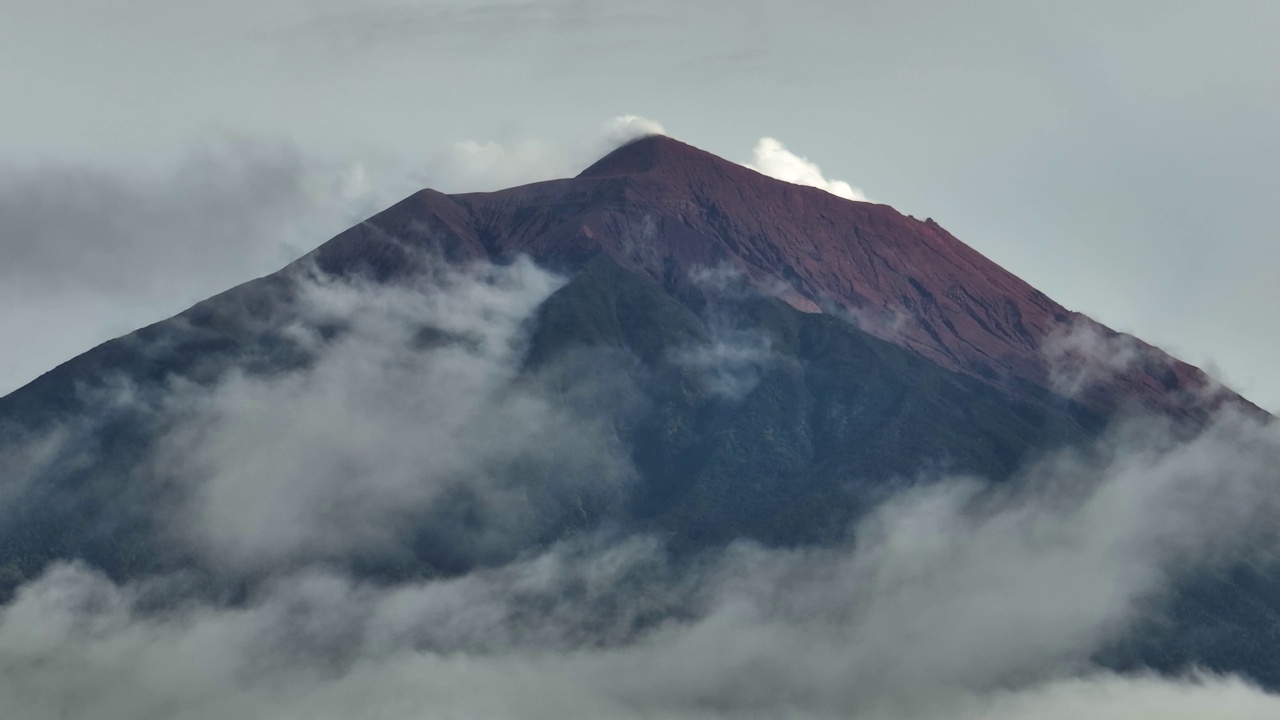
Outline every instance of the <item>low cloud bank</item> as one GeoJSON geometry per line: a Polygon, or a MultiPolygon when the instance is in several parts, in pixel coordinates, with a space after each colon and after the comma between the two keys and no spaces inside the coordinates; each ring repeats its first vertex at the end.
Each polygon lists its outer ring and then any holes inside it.
{"type": "Polygon", "coordinates": [[[565,145],[559,145],[532,138],[503,141],[469,139],[455,142],[426,160],[422,166],[409,172],[422,185],[448,192],[492,191],[525,184],[573,176],[607,153],[634,140],[647,136],[667,134],[665,128],[658,122],[638,115],[628,114],[614,117],[576,141],[565,145]]]}
{"type": "Polygon", "coordinates": [[[516,377],[531,315],[561,280],[523,262],[437,273],[429,283],[386,288],[354,282],[309,281],[288,321],[292,339],[314,359],[288,372],[256,376],[233,373],[203,389],[175,387],[167,409],[178,419],[153,461],[161,477],[183,490],[169,532],[231,568],[263,573],[246,598],[228,604],[175,595],[175,580],[161,577],[120,584],[84,564],[60,563],[22,587],[0,615],[0,715],[37,718],[404,718],[476,716],[499,718],[1012,718],[1275,717],[1280,700],[1236,679],[1197,673],[1181,678],[1113,675],[1091,666],[1088,658],[1145,619],[1187,573],[1276,557],[1280,430],[1251,418],[1225,413],[1201,433],[1185,438],[1158,421],[1135,421],[1116,428],[1094,446],[1041,459],[1003,487],[974,478],[952,478],[899,493],[874,511],[837,547],[778,549],[741,542],[691,558],[671,556],[660,537],[605,526],[549,545],[533,542],[539,521],[628,483],[630,471],[611,409],[634,400],[635,388],[606,382],[615,358],[587,356],[567,371],[526,381],[516,377]],[[395,552],[423,523],[487,564],[460,575],[389,582],[357,578],[334,559],[395,552]],[[451,492],[469,497],[462,516],[441,512],[451,492]]]}

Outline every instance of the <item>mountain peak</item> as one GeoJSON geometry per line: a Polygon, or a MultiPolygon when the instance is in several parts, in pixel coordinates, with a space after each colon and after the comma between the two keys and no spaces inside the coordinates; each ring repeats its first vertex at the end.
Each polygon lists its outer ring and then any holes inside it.
{"type": "Polygon", "coordinates": [[[655,134],[635,139],[613,150],[580,173],[577,178],[597,178],[615,176],[688,171],[692,165],[732,165],[732,163],[710,153],[665,135],[655,134]]]}

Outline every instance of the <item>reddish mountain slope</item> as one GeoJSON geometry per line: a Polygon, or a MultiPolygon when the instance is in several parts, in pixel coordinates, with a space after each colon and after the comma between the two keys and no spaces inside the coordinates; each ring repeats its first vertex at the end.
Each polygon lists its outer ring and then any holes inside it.
{"type": "MultiPolygon", "coordinates": [[[[428,247],[460,259],[526,253],[542,261],[570,268],[602,252],[656,280],[676,294],[698,294],[698,270],[731,266],[804,311],[844,313],[870,332],[908,348],[945,367],[971,374],[1016,393],[1023,383],[1051,387],[1050,340],[1073,327],[1115,342],[1120,336],[1085,317],[1068,310],[963,243],[935,223],[905,216],[886,205],[844,200],[820,190],[779,181],[667,137],[651,136],[619,148],[571,179],[553,180],[491,193],[448,195],[425,189],[330,241],[313,255],[325,269],[344,273],[363,266],[382,276],[394,274],[408,255],[428,247]]],[[[1124,364],[1111,367],[1104,382],[1080,386],[1085,402],[1106,408],[1129,402],[1178,414],[1192,412],[1209,380],[1201,371],[1139,341],[1123,337],[1131,353],[1124,364]]]]}

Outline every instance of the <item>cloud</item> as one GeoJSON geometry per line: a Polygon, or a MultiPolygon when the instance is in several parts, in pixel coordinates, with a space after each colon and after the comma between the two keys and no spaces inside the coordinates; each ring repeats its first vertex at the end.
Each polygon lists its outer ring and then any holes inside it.
{"type": "Polygon", "coordinates": [[[430,157],[421,168],[412,173],[421,185],[447,192],[491,191],[524,184],[568,176],[576,171],[569,154],[563,149],[541,141],[529,139],[505,144],[490,140],[480,141],[467,139],[453,143],[446,149],[430,157]]]}
{"type": "Polygon", "coordinates": [[[1208,676],[1192,677],[1179,682],[1153,677],[1123,677],[1103,674],[1097,676],[1056,681],[1022,692],[997,694],[994,698],[981,702],[958,703],[951,716],[959,719],[1010,720],[1031,718],[1037,720],[1196,720],[1209,717],[1237,720],[1260,720],[1280,710],[1280,699],[1237,679],[1208,676]]]}
{"type": "Polygon", "coordinates": [[[656,121],[636,115],[630,114],[617,116],[602,124],[594,132],[564,146],[529,138],[505,142],[469,139],[456,142],[429,157],[421,166],[410,173],[420,184],[447,192],[493,191],[519,185],[572,176],[605,154],[630,141],[649,135],[666,133],[664,127],[656,121]]]}
{"type": "MultiPolygon", "coordinates": [[[[463,652],[428,644],[469,629],[481,629],[486,641],[507,626],[537,627],[542,613],[520,620],[508,592],[524,598],[570,592],[576,583],[605,596],[648,549],[636,548],[633,557],[545,558],[493,576],[418,585],[387,591],[324,575],[297,577],[241,607],[194,606],[159,614],[144,609],[149,589],[118,585],[82,566],[60,566],[29,587],[0,614],[0,708],[13,717],[113,720],[264,718],[434,717],[555,718],[621,717],[682,718],[776,717],[926,720],[935,719],[1216,717],[1250,719],[1272,718],[1280,700],[1238,680],[1205,675],[1176,679],[1091,673],[984,691],[945,685],[924,686],[911,695],[887,698],[877,692],[841,702],[841,669],[821,666],[835,644],[820,635],[826,626],[766,624],[722,606],[715,617],[656,634],[639,643],[600,647],[557,648],[538,636],[521,636],[516,646],[488,645],[463,652]]],[[[565,630],[551,619],[549,635],[565,630]]]]}
{"type": "Polygon", "coordinates": [[[753,159],[747,166],[768,176],[791,183],[815,187],[848,200],[867,201],[867,197],[860,188],[855,187],[844,181],[827,179],[816,164],[806,158],[797,155],[786,149],[780,141],[770,137],[764,137],[759,140],[753,151],[753,159]]]}
{"type": "Polygon", "coordinates": [[[633,471],[614,431],[634,392],[620,373],[593,372],[609,368],[607,358],[596,357],[565,379],[556,365],[533,377],[519,377],[535,309],[564,281],[522,260],[501,266],[479,263],[458,269],[432,267],[403,284],[387,285],[313,275],[300,280],[292,304],[270,322],[308,359],[299,366],[263,375],[233,367],[214,385],[177,382],[155,408],[166,431],[151,465],[167,496],[177,496],[177,507],[163,507],[170,533],[218,568],[257,572],[309,562],[412,556],[425,543],[444,561],[474,563],[512,556],[563,520],[571,507],[578,514],[622,497],[633,471]]]}
{"type": "Polygon", "coordinates": [[[770,336],[758,331],[738,329],[724,323],[713,322],[709,324],[710,338],[707,343],[682,347],[671,351],[670,360],[676,365],[692,371],[707,392],[727,400],[742,400],[758,385],[762,373],[773,359],[770,336]]]}
{"type": "Polygon", "coordinates": [[[705,391],[724,400],[741,401],[758,385],[762,376],[778,359],[772,351],[772,339],[768,334],[755,327],[737,310],[736,303],[768,295],[790,296],[789,289],[776,280],[754,281],[732,265],[723,264],[713,267],[697,267],[690,270],[690,280],[705,293],[709,302],[700,312],[709,335],[705,342],[673,348],[668,354],[669,361],[693,374],[705,391]]]}
{"type": "Polygon", "coordinates": [[[0,176],[0,208],[5,221],[2,230],[10,262],[0,271],[6,283],[31,288],[51,285],[63,291],[86,290],[112,295],[127,287],[170,289],[195,281],[203,288],[246,279],[299,255],[313,243],[315,235],[347,220],[354,208],[349,205],[369,198],[368,182],[360,165],[325,165],[305,159],[291,148],[230,139],[196,150],[168,172],[130,177],[89,167],[45,166],[6,169],[0,176]],[[326,213],[320,206],[323,202],[338,206],[326,213]]]}
{"type": "MultiPolygon", "coordinates": [[[[116,582],[83,563],[55,564],[0,609],[0,716],[114,718],[349,717],[949,718],[1172,716],[1274,717],[1279,700],[1235,678],[1196,674],[1180,678],[1112,675],[1092,666],[1089,659],[1141,623],[1192,573],[1276,557],[1277,427],[1227,413],[1192,438],[1150,420],[1117,427],[1095,446],[1042,458],[1001,487],[977,478],[952,478],[899,493],[872,512],[836,547],[779,549],[744,543],[681,557],[645,530],[594,521],[625,500],[631,474],[623,426],[643,398],[626,378],[627,360],[608,353],[577,355],[529,376],[521,366],[531,320],[563,280],[524,262],[449,269],[429,264],[405,285],[381,286],[296,273],[293,300],[265,321],[299,359],[266,373],[242,369],[116,400],[143,405],[167,431],[140,473],[154,488],[163,533],[207,564],[246,582],[232,603],[178,575],[116,582]],[[397,575],[398,562],[424,551],[436,568],[397,575]]],[[[727,398],[748,393],[771,356],[768,341],[732,314],[712,329],[713,343],[676,356],[727,398]]],[[[93,463],[68,450],[67,431],[13,440],[0,460],[8,481],[60,462],[93,463]]],[[[335,196],[364,197],[375,182],[354,172],[315,176],[335,196]]],[[[475,144],[459,151],[479,172],[508,172],[501,147],[475,144]]],[[[703,280],[733,297],[741,280],[713,269],[703,280]]],[[[1063,341],[1064,352],[1094,357],[1097,344],[1088,338],[1063,341]]],[[[1103,342],[1102,366],[1111,369],[1115,353],[1103,342]]]]}
{"type": "Polygon", "coordinates": [[[532,139],[509,142],[469,139],[455,142],[428,156],[411,159],[381,155],[330,159],[304,153],[291,146],[229,136],[199,146],[168,169],[152,172],[63,164],[0,167],[0,240],[7,260],[0,269],[0,303],[25,310],[0,316],[0,336],[25,338],[21,352],[6,353],[0,361],[0,395],[97,344],[172,315],[197,302],[237,284],[276,271],[330,237],[424,186],[448,192],[486,191],[571,175],[623,141],[662,128],[653,121],[629,114],[609,121],[596,132],[567,147],[532,139]]]}
{"type": "Polygon", "coordinates": [[[887,301],[877,307],[872,305],[853,306],[824,299],[818,305],[821,312],[837,317],[872,335],[884,339],[896,340],[900,338],[904,329],[916,322],[915,315],[908,309],[895,301],[887,301]]]}
{"type": "Polygon", "coordinates": [[[0,421],[0,520],[8,519],[13,501],[27,489],[31,480],[49,472],[52,465],[73,462],[76,455],[69,440],[72,433],[65,426],[55,426],[42,432],[32,432],[0,421]]]}
{"type": "Polygon", "coordinates": [[[1049,367],[1051,388],[1056,392],[1067,397],[1076,397],[1093,388],[1104,385],[1137,367],[1144,362],[1155,359],[1155,352],[1131,336],[1111,331],[1090,320],[1077,318],[1069,324],[1056,327],[1044,340],[1042,349],[1049,367]]]}
{"type": "Polygon", "coordinates": [[[334,234],[380,206],[387,199],[375,191],[366,167],[356,162],[331,162],[304,157],[291,148],[231,138],[202,147],[168,170],[150,173],[61,165],[0,168],[0,239],[7,259],[0,270],[0,303],[24,310],[0,315],[0,336],[24,338],[21,351],[6,353],[0,363],[0,392],[5,392],[98,343],[173,314],[228,287],[275,270],[310,249],[318,239],[334,234]]]}
{"type": "Polygon", "coordinates": [[[666,135],[666,130],[661,124],[653,120],[633,114],[626,114],[614,118],[604,125],[603,132],[604,141],[614,147],[619,146],[636,139],[652,135],[666,135]]]}
{"type": "MultiPolygon", "coordinates": [[[[327,467],[385,466],[349,475],[355,507],[308,530],[305,543],[269,538],[301,553],[230,605],[183,594],[176,579],[156,578],[120,584],[81,564],[57,564],[0,610],[0,710],[5,716],[78,718],[387,717],[899,718],[903,720],[1169,716],[1272,717],[1280,700],[1237,679],[1195,674],[1182,678],[1113,675],[1089,666],[1090,656],[1131,629],[1187,574],[1275,556],[1280,431],[1250,418],[1226,414],[1195,437],[1181,438],[1160,422],[1134,422],[1115,429],[1094,447],[1056,454],[1029,466],[1007,486],[992,487],[977,479],[956,478],[898,493],[859,524],[849,542],[833,547],[778,549],[742,542],[691,558],[671,555],[657,536],[601,528],[453,577],[371,582],[317,559],[367,544],[371,519],[395,526],[398,512],[421,517],[420,489],[394,479],[398,468],[415,466],[405,477],[425,478],[463,453],[491,459],[507,442],[504,410],[480,447],[446,429],[467,426],[475,401],[451,405],[464,419],[409,423],[391,392],[423,394],[413,377],[425,372],[429,385],[456,384],[467,397],[495,393],[453,373],[448,356],[434,355],[442,371],[407,363],[404,375],[382,362],[345,364],[353,395],[382,375],[387,387],[337,414],[264,385],[261,405],[287,401],[280,414],[238,406],[245,436],[188,457],[242,470],[244,481],[223,485],[228,507],[251,517],[245,532],[265,542],[253,505],[266,502],[270,520],[287,525],[313,522],[286,504],[317,510],[302,482],[272,477],[282,471],[334,491],[327,467]],[[326,418],[353,436],[321,433],[312,446],[337,445],[313,459],[297,447],[326,418]],[[258,461],[274,442],[296,468],[258,461]],[[366,516],[361,495],[387,502],[366,516]]],[[[443,277],[448,293],[352,299],[362,286],[325,288],[307,317],[400,328],[408,318],[453,319],[443,332],[461,336],[480,377],[504,356],[528,306],[555,284],[527,266],[469,271],[443,277]]],[[[534,439],[557,447],[595,426],[534,402],[537,420],[549,426],[534,439]]],[[[352,345],[405,338],[400,332],[356,328],[346,331],[352,345]]],[[[506,530],[512,515],[481,512],[476,522],[506,530]]],[[[499,405],[523,406],[528,393],[501,395],[499,405]]],[[[323,359],[303,376],[326,380],[323,359]]],[[[339,359],[351,351],[339,339],[330,351],[339,359]]],[[[538,454],[517,437],[511,451],[538,454]]],[[[557,480],[539,473],[533,486],[557,480]]],[[[224,404],[225,385],[211,392],[224,404]]]]}

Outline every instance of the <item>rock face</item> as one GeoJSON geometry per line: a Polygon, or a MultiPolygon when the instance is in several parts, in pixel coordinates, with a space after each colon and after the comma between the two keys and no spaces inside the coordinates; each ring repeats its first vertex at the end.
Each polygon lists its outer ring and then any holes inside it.
{"type": "Polygon", "coordinates": [[[538,183],[497,192],[449,195],[423,190],[327,243],[313,254],[325,270],[341,273],[364,269],[385,278],[404,265],[405,255],[424,248],[438,249],[451,258],[501,257],[523,252],[544,263],[574,269],[600,253],[683,296],[698,296],[700,287],[728,269],[744,275],[804,312],[831,312],[855,321],[863,330],[911,350],[945,368],[981,378],[1015,394],[1030,386],[1055,389],[1053,364],[1079,362],[1091,354],[1123,348],[1123,363],[1107,360],[1104,376],[1071,388],[1086,403],[1107,411],[1130,405],[1193,418],[1211,382],[1202,372],[1136,339],[1116,333],[1082,315],[1070,311],[955,238],[935,222],[906,217],[887,205],[845,200],[818,189],[778,181],[665,136],[650,136],[620,147],[573,178],[538,183]]]}

